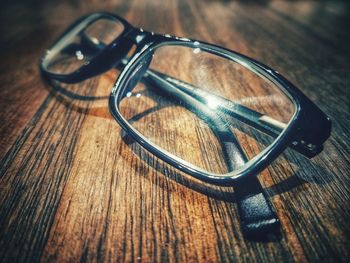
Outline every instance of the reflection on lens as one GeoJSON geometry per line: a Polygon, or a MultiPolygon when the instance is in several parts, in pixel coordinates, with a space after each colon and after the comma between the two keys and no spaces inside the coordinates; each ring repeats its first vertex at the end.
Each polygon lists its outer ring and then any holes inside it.
{"type": "Polygon", "coordinates": [[[103,48],[109,44],[123,32],[124,27],[119,21],[112,18],[100,18],[91,22],[88,20],[83,21],[75,27],[51,49],[48,52],[44,59],[43,64],[46,70],[56,74],[68,74],[77,70],[82,66],[88,64],[90,60],[103,50],[103,48]]]}
{"type": "Polygon", "coordinates": [[[244,66],[226,58],[208,52],[197,44],[194,48],[182,46],[164,46],[158,47],[145,65],[149,65],[148,70],[141,66],[137,67],[143,69],[142,75],[134,74],[131,78],[118,107],[124,118],[139,132],[148,140],[162,149],[201,169],[218,174],[224,174],[238,169],[273,143],[277,136],[285,129],[295,110],[294,104],[276,85],[244,66]]]}

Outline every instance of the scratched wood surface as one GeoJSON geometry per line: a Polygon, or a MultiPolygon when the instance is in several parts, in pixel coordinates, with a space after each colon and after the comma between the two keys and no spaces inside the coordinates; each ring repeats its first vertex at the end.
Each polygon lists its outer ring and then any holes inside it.
{"type": "Polygon", "coordinates": [[[298,2],[267,1],[245,3],[233,1],[90,1],[5,1],[1,3],[0,121],[0,262],[134,261],[209,262],[224,261],[265,262],[345,262],[349,259],[350,236],[349,194],[349,137],[350,121],[349,106],[350,64],[349,7],[341,2],[298,2]],[[273,204],[281,221],[281,235],[266,241],[244,239],[241,233],[233,189],[208,186],[188,177],[149,154],[126,136],[110,115],[107,105],[109,91],[119,73],[109,72],[99,77],[65,88],[74,93],[95,98],[84,100],[64,94],[48,85],[41,79],[38,69],[38,60],[48,46],[70,23],[83,14],[102,10],[114,12],[124,17],[134,25],[151,31],[195,38],[227,47],[262,61],[279,71],[293,82],[331,117],[333,124],[332,134],[321,154],[310,161],[289,149],[258,177],[273,204]]]}

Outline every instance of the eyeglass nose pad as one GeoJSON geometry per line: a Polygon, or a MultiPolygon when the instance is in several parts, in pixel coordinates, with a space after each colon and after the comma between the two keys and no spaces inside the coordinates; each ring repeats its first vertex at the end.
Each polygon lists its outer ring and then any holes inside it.
{"type": "Polygon", "coordinates": [[[125,89],[124,89],[122,97],[126,97],[124,96],[129,92],[131,92],[134,88],[140,81],[144,76],[148,69],[153,57],[153,52],[150,52],[150,53],[143,57],[138,63],[136,67],[133,71],[131,76],[128,81],[125,89]]]}

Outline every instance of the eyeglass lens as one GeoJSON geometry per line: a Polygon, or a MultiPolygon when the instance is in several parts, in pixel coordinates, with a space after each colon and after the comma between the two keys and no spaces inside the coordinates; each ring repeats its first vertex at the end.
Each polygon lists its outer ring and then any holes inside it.
{"type": "Polygon", "coordinates": [[[117,106],[125,119],[139,132],[150,141],[162,149],[203,170],[218,174],[224,174],[235,170],[241,167],[249,160],[256,156],[273,143],[276,138],[285,128],[295,112],[294,103],[273,83],[258,75],[248,68],[232,60],[208,52],[198,47],[192,47],[173,45],[167,45],[157,48],[149,57],[149,64],[143,66],[142,77],[134,73],[126,83],[133,83],[127,87],[124,93],[123,98],[117,106]]]}

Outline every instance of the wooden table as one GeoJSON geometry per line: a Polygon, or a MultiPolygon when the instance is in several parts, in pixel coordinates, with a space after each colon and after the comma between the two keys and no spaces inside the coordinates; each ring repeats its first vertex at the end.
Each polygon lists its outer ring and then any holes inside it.
{"type": "Polygon", "coordinates": [[[303,2],[263,1],[259,3],[228,1],[95,1],[88,3],[81,1],[3,1],[1,5],[0,121],[0,262],[76,261],[151,261],[214,262],[218,261],[273,262],[348,262],[350,248],[349,183],[349,137],[350,121],[349,106],[350,66],[349,7],[343,3],[307,1],[303,2]],[[121,129],[110,115],[107,104],[107,98],[116,76],[107,73],[97,81],[82,85],[96,96],[102,96],[99,100],[73,100],[59,94],[42,80],[38,68],[39,59],[49,45],[70,23],[83,14],[101,10],[114,12],[124,17],[134,25],[156,32],[188,37],[218,44],[260,60],[279,71],[294,83],[332,119],[333,131],[321,155],[309,160],[289,150],[258,176],[276,210],[281,222],[281,236],[268,241],[257,241],[244,238],[240,230],[238,213],[231,189],[208,186],[179,173],[169,166],[153,158],[145,159],[159,162],[157,170],[141,156],[147,154],[135,143],[123,140],[121,129]]]}

